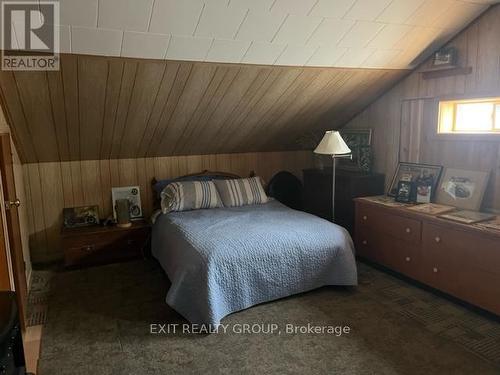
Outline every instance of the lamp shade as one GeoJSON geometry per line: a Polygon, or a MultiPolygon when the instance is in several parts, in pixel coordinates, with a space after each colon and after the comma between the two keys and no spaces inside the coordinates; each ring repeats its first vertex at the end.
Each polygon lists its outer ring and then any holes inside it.
{"type": "Polygon", "coordinates": [[[352,152],[345,142],[338,131],[327,131],[321,141],[318,145],[314,151],[314,153],[320,154],[335,155],[339,155],[348,154],[352,152]]]}

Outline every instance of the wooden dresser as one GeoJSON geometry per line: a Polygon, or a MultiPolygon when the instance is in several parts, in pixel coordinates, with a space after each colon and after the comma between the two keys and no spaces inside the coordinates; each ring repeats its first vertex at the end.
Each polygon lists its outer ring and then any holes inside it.
{"type": "MultiPolygon", "coordinates": [[[[384,174],[364,174],[352,172],[341,171],[337,170],[336,175],[335,214],[335,222],[352,232],[354,225],[354,198],[366,196],[384,194],[384,174]]],[[[304,191],[304,210],[310,213],[331,221],[332,193],[332,171],[330,167],[326,169],[307,169],[303,170],[304,191]]]]}
{"type": "Polygon", "coordinates": [[[62,243],[66,267],[82,266],[111,263],[140,257],[144,255],[144,251],[149,241],[151,229],[149,224],[145,221],[135,221],[130,228],[121,228],[114,225],[110,226],[98,226],[67,229],[62,229],[62,243]]]}
{"type": "Polygon", "coordinates": [[[355,236],[356,252],[358,256],[377,263],[444,292],[496,314],[500,316],[500,232],[486,229],[473,225],[466,225],[424,214],[416,213],[400,207],[390,207],[356,198],[356,213],[355,236]]]}

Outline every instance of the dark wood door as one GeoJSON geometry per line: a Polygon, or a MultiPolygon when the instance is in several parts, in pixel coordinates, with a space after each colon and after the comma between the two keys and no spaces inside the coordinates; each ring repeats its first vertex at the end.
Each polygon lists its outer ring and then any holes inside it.
{"type": "Polygon", "coordinates": [[[9,260],[7,249],[5,245],[5,240],[3,223],[3,219],[0,214],[0,291],[8,291],[12,290],[12,287],[10,279],[9,260]]]}
{"type": "Polygon", "coordinates": [[[5,205],[6,220],[7,232],[9,240],[10,254],[13,272],[14,285],[18,301],[18,304],[21,317],[21,324],[24,330],[25,325],[27,298],[28,294],[22,245],[18,211],[19,202],[17,196],[14,177],[12,152],[9,134],[0,134],[0,171],[2,180],[3,196],[0,203],[5,205]]]}

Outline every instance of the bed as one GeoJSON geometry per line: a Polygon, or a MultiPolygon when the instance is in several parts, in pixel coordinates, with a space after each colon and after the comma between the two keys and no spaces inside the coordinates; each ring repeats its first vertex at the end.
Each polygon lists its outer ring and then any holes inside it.
{"type": "Polygon", "coordinates": [[[339,285],[352,286],[357,284],[357,273],[351,237],[345,229],[315,216],[288,208],[274,199],[267,203],[240,207],[207,209],[159,214],[155,219],[152,236],[152,254],[158,260],[170,279],[171,285],[166,298],[168,304],[192,323],[217,325],[225,316],[252,306],[329,285],[339,285]]]}

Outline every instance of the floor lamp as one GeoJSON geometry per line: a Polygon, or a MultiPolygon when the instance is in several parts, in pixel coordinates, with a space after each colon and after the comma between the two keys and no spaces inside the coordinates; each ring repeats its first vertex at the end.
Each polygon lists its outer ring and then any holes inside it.
{"type": "Polygon", "coordinates": [[[314,151],[314,153],[328,155],[332,155],[332,222],[336,221],[335,220],[335,214],[334,210],[335,204],[335,177],[336,159],[342,157],[352,157],[351,151],[343,139],[338,131],[327,131],[321,141],[318,145],[314,151]]]}

